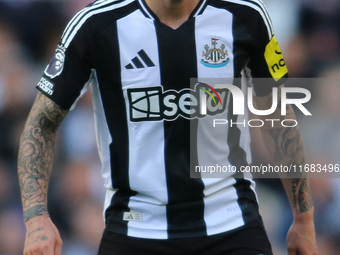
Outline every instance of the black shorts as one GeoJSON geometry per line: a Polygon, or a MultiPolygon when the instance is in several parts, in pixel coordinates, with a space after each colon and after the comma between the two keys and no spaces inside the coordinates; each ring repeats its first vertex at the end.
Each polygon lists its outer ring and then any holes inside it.
{"type": "Polygon", "coordinates": [[[104,230],[104,232],[99,249],[98,255],[272,255],[271,246],[261,220],[256,220],[238,228],[224,233],[208,236],[162,240],[138,238],[117,234],[107,230],[104,230]]]}

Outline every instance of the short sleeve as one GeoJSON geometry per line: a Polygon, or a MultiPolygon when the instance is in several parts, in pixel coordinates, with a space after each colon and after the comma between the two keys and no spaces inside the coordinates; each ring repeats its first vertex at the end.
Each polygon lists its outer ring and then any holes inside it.
{"type": "Polygon", "coordinates": [[[93,49],[90,44],[91,40],[90,31],[86,23],[79,27],[79,24],[73,24],[72,20],[68,25],[51,60],[47,66],[42,77],[36,87],[39,90],[62,108],[68,110],[80,95],[85,84],[89,81],[91,74],[91,70],[93,67],[93,57],[91,57],[93,49]]]}
{"type": "Polygon", "coordinates": [[[253,47],[247,67],[249,68],[253,81],[254,89],[256,95],[261,96],[267,95],[272,91],[272,87],[276,87],[281,85],[285,81],[288,76],[288,71],[280,48],[274,33],[268,12],[266,10],[262,13],[259,13],[255,18],[252,28],[251,34],[254,46],[253,47]]]}

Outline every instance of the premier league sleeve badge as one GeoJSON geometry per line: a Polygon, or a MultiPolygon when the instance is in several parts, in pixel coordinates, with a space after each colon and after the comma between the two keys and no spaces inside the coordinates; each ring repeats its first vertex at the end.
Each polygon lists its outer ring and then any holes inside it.
{"type": "Polygon", "coordinates": [[[45,75],[52,79],[58,76],[62,73],[64,67],[65,55],[65,48],[58,46],[58,47],[55,52],[55,53],[50,62],[44,71],[45,75]]]}

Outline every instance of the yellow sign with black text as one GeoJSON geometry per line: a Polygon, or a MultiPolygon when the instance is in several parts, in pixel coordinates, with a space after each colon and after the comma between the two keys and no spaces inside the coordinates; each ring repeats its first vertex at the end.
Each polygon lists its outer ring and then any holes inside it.
{"type": "Polygon", "coordinates": [[[273,37],[266,47],[264,55],[270,72],[272,76],[275,80],[276,81],[280,80],[282,77],[288,73],[288,70],[285,63],[278,43],[275,36],[273,36],[273,37]]]}

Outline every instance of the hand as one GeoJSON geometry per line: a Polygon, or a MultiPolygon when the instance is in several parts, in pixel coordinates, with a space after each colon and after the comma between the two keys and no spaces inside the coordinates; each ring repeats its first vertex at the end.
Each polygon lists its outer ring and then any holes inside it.
{"type": "Polygon", "coordinates": [[[317,255],[317,251],[315,233],[315,229],[313,220],[308,220],[306,221],[298,219],[294,219],[294,221],[289,230],[287,236],[287,241],[288,255],[317,255]]]}
{"type": "Polygon", "coordinates": [[[27,228],[25,244],[24,255],[61,255],[62,245],[62,241],[58,230],[51,220],[49,216],[38,216],[33,218],[26,222],[26,228],[27,228]]]}

